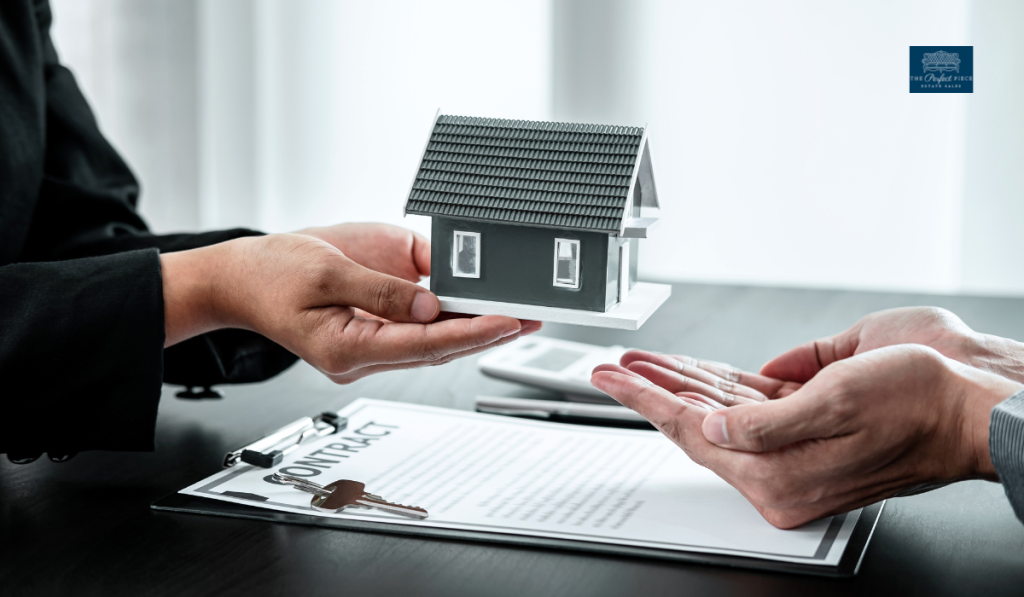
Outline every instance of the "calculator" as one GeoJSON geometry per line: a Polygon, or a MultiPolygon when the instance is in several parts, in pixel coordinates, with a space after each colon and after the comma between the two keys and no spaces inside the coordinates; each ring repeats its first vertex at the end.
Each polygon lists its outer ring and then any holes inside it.
{"type": "Polygon", "coordinates": [[[628,349],[621,346],[599,346],[532,335],[486,353],[478,361],[478,366],[484,374],[500,379],[537,387],[565,394],[567,400],[586,402],[616,404],[612,398],[590,385],[591,371],[598,365],[608,363],[618,364],[621,357],[628,349]]]}

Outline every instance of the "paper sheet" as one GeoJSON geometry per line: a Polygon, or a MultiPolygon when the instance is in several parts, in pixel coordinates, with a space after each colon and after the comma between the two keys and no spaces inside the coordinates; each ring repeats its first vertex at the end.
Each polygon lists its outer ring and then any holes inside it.
{"type": "Polygon", "coordinates": [[[184,489],[181,493],[301,514],[444,528],[545,537],[686,551],[707,552],[810,564],[837,565],[861,511],[815,521],[795,530],[778,530],[766,522],[741,494],[710,471],[692,462],[681,450],[658,432],[567,425],[361,398],[339,412],[350,419],[347,430],[312,441],[289,454],[281,465],[271,470],[240,464],[184,489]],[[365,483],[367,490],[394,502],[427,508],[430,517],[420,522],[365,508],[334,514],[312,510],[309,494],[269,481],[276,470],[323,484],[346,478],[365,483]]]}

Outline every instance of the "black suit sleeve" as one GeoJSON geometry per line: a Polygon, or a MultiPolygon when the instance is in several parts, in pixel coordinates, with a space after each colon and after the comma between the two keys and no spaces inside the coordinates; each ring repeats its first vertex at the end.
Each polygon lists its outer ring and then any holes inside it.
{"type": "Polygon", "coordinates": [[[45,103],[45,161],[34,212],[18,263],[0,267],[0,446],[0,453],[72,452],[91,449],[150,450],[162,381],[190,385],[251,382],[269,378],[293,364],[297,358],[271,341],[245,330],[223,330],[201,336],[164,350],[163,303],[159,253],[189,249],[258,233],[244,229],[194,234],[152,235],[136,211],[139,186],[126,164],[103,137],[70,72],[59,63],[48,33],[51,19],[48,3],[37,0],[35,10],[45,103]]]}
{"type": "Polygon", "coordinates": [[[153,249],[71,261],[14,264],[0,268],[0,372],[3,415],[0,419],[0,452],[11,455],[64,454],[90,449],[129,450],[152,450],[155,421],[161,386],[163,320],[160,314],[163,304],[158,255],[153,249]]]}

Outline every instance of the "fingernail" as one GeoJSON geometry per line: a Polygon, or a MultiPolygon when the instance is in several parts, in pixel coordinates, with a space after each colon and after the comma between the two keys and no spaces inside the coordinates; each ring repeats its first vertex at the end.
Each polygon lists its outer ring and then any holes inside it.
{"type": "Polygon", "coordinates": [[[706,438],[711,442],[718,445],[725,446],[729,444],[729,439],[726,424],[727,418],[725,414],[721,412],[713,412],[705,418],[702,425],[702,429],[706,438]]]}
{"type": "Polygon", "coordinates": [[[522,331],[518,328],[515,329],[510,329],[503,332],[502,333],[499,339],[502,339],[522,331]]]}
{"type": "Polygon", "coordinates": [[[427,322],[433,319],[437,313],[439,308],[438,300],[434,296],[429,293],[423,292],[418,292],[412,305],[411,311],[411,315],[414,320],[422,322],[427,322]]]}

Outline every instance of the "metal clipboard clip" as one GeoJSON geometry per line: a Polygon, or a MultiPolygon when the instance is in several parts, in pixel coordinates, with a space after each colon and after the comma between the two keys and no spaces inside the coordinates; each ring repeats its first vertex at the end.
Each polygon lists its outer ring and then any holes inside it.
{"type": "Polygon", "coordinates": [[[257,467],[270,468],[279,464],[285,455],[309,440],[342,431],[347,427],[348,420],[334,412],[324,412],[314,417],[304,417],[244,447],[226,454],[223,461],[223,468],[232,467],[240,461],[257,467]]]}

